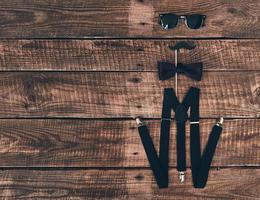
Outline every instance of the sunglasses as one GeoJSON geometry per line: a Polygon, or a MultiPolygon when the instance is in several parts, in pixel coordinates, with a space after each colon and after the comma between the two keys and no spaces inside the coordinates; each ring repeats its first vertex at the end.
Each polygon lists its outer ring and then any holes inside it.
{"type": "Polygon", "coordinates": [[[159,17],[159,24],[165,29],[171,29],[176,27],[180,19],[184,19],[185,20],[185,24],[191,29],[198,29],[204,26],[204,22],[207,16],[198,14],[188,15],[176,15],[173,13],[167,13],[165,14],[160,14],[159,17]]]}

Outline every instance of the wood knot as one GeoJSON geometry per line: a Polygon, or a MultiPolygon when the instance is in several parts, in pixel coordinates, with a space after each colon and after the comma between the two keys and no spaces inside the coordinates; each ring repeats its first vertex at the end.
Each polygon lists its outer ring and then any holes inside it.
{"type": "Polygon", "coordinates": [[[52,98],[52,94],[48,92],[48,90],[46,86],[52,82],[54,81],[51,79],[46,78],[44,74],[36,74],[34,75],[30,74],[26,74],[24,77],[23,83],[21,87],[22,88],[25,99],[24,105],[25,109],[30,109],[28,108],[33,107],[37,104],[40,104],[52,98]],[[44,88],[44,94],[42,88],[44,88]]]}
{"type": "Polygon", "coordinates": [[[138,23],[143,26],[147,25],[149,23],[143,22],[138,23]]]}
{"type": "Polygon", "coordinates": [[[128,79],[128,81],[133,83],[137,83],[141,82],[141,79],[139,78],[133,77],[135,78],[132,78],[128,79]]]}
{"type": "Polygon", "coordinates": [[[139,181],[143,180],[144,178],[144,176],[140,174],[139,174],[135,176],[135,179],[139,181]]]}
{"type": "Polygon", "coordinates": [[[142,71],[144,70],[144,65],[139,63],[138,62],[134,68],[133,66],[133,70],[142,71]]]}
{"type": "MultiPolygon", "coordinates": [[[[37,99],[36,96],[37,96],[36,92],[37,93],[35,86],[35,83],[32,81],[28,81],[28,80],[24,82],[24,94],[26,95],[29,102],[35,103],[37,99]]],[[[28,108],[29,104],[28,101],[25,105],[25,108],[28,108]]]]}
{"type": "Polygon", "coordinates": [[[239,13],[239,11],[237,9],[233,8],[227,8],[227,10],[229,13],[234,14],[239,13]]]}
{"type": "Polygon", "coordinates": [[[254,93],[257,98],[260,97],[260,87],[256,89],[255,89],[254,93]]]}
{"type": "Polygon", "coordinates": [[[138,52],[144,51],[144,48],[140,47],[136,48],[136,51],[140,51],[138,52]]]}

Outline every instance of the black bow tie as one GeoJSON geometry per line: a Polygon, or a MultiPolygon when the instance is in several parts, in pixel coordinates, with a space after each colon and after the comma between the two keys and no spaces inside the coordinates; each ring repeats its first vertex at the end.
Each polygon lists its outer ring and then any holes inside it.
{"type": "Polygon", "coordinates": [[[177,73],[184,74],[187,76],[195,80],[200,81],[202,76],[203,65],[202,63],[184,64],[186,65],[179,63],[178,64],[176,68],[174,64],[167,62],[158,62],[158,69],[159,79],[162,80],[166,80],[176,75],[174,74],[177,73]]]}

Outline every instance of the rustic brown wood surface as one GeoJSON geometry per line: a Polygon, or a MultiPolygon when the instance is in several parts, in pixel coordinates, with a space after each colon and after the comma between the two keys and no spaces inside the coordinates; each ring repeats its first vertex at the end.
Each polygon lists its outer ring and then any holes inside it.
{"type": "Polygon", "coordinates": [[[30,170],[6,170],[0,171],[0,198],[3,199],[89,199],[160,199],[168,200],[175,199],[188,199],[192,200],[197,199],[239,199],[243,200],[260,199],[259,192],[260,170],[256,169],[225,168],[218,170],[211,170],[206,188],[202,189],[194,189],[192,186],[190,170],[187,175],[187,181],[183,184],[178,183],[177,178],[177,172],[175,168],[170,171],[170,184],[169,188],[159,190],[154,180],[152,173],[149,169],[121,170],[50,170],[46,171],[30,170]]]}
{"type": "MultiPolygon", "coordinates": [[[[175,45],[177,40],[0,40],[0,71],[41,70],[80,71],[157,71],[157,61],[169,61],[174,62],[174,53],[168,48],[175,45]]],[[[184,51],[178,55],[179,61],[184,63],[203,62],[204,69],[208,71],[227,70],[260,70],[260,40],[256,39],[252,40],[192,40],[197,47],[191,51],[184,51]]]]}
{"type": "MultiPolygon", "coordinates": [[[[135,120],[58,120],[51,119],[45,120],[28,119],[20,120],[9,120],[0,120],[0,131],[1,135],[0,152],[0,167],[12,166],[17,167],[117,167],[147,167],[149,166],[136,126],[135,120]]],[[[241,119],[239,120],[226,120],[224,129],[215,154],[212,166],[260,166],[260,154],[259,150],[260,146],[260,120],[254,119],[241,119]]],[[[216,120],[201,120],[201,135],[202,149],[205,146],[212,127],[216,120]]],[[[170,144],[170,166],[176,167],[176,127],[173,121],[172,126],[170,144]]],[[[159,148],[159,142],[160,120],[146,120],[148,125],[156,147],[159,148]]],[[[189,128],[187,125],[187,162],[189,167],[189,128]]]]}
{"type": "Polygon", "coordinates": [[[160,38],[165,37],[213,37],[256,38],[260,36],[260,28],[259,24],[260,12],[260,0],[240,1],[214,0],[206,0],[187,1],[177,0],[173,2],[169,0],[154,1],[150,0],[131,0],[127,1],[121,0],[112,1],[102,0],[97,1],[95,0],[76,0],[72,2],[69,0],[57,1],[47,0],[45,1],[39,0],[31,2],[27,1],[15,0],[10,1],[6,0],[0,1],[0,14],[1,18],[0,25],[0,37],[5,38],[40,38],[59,37],[66,38],[71,37],[75,38],[86,37],[156,37],[160,38]],[[197,30],[192,30],[186,27],[184,21],[180,22],[177,28],[167,31],[161,28],[158,24],[158,15],[167,12],[173,12],[177,14],[203,14],[207,15],[206,26],[197,30]]]}
{"type": "MultiPolygon", "coordinates": [[[[0,199],[124,199],[151,200],[192,199],[260,199],[260,32],[260,0],[239,1],[219,0],[192,0],[186,1],[154,0],[77,0],[73,1],[65,0],[36,0],[32,1],[18,0],[0,0],[0,199]],[[168,48],[182,39],[191,40],[196,44],[195,50],[179,52],[179,62],[186,63],[203,62],[204,70],[202,82],[196,82],[182,75],[178,76],[178,95],[181,100],[191,85],[201,88],[200,102],[201,134],[202,149],[205,145],[211,129],[219,116],[225,117],[224,128],[213,161],[207,186],[203,189],[194,189],[192,185],[191,174],[189,168],[184,185],[178,182],[176,167],[176,129],[173,121],[171,128],[170,149],[170,179],[169,188],[160,190],[156,184],[139,137],[134,117],[143,116],[150,129],[152,137],[158,151],[163,88],[174,87],[174,78],[163,82],[158,80],[157,69],[157,61],[167,61],[174,62],[174,53],[168,48]],[[158,14],[169,12],[180,14],[206,14],[205,27],[194,31],[186,27],[185,23],[182,19],[176,28],[171,30],[163,30],[158,23],[158,14]]],[[[190,166],[189,145],[189,128],[187,124],[186,144],[188,169],[190,166]]]]}
{"type": "MultiPolygon", "coordinates": [[[[136,72],[69,72],[65,73],[55,72],[47,72],[43,73],[33,72],[2,72],[0,75],[0,118],[10,117],[14,118],[19,117],[73,117],[96,118],[104,118],[133,117],[140,116],[152,118],[160,118],[163,94],[164,87],[174,87],[174,79],[163,82],[158,80],[158,76],[156,72],[144,72],[140,73],[136,72]]],[[[260,72],[256,71],[240,72],[205,72],[202,82],[196,83],[182,75],[179,76],[179,85],[178,92],[181,100],[186,93],[190,85],[201,87],[200,113],[201,117],[217,117],[221,116],[226,117],[260,117],[260,109],[259,105],[260,101],[260,72]]]]}

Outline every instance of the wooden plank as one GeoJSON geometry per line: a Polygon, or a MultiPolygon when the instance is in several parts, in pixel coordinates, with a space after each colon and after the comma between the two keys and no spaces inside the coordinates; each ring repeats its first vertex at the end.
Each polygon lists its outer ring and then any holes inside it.
{"type": "MultiPolygon", "coordinates": [[[[174,86],[174,79],[162,82],[158,80],[158,76],[156,72],[145,72],[141,73],[135,72],[94,72],[84,73],[80,72],[58,73],[47,72],[43,73],[29,72],[2,72],[0,75],[0,118],[6,118],[29,117],[83,117],[90,118],[133,117],[140,116],[152,118],[159,118],[161,115],[163,88],[174,86]]],[[[200,112],[201,117],[260,117],[260,112],[259,101],[260,73],[255,71],[246,72],[205,72],[202,82],[196,82],[189,79],[184,76],[179,76],[179,85],[178,92],[181,100],[191,85],[196,86],[201,88],[200,112]]]]}
{"type": "Polygon", "coordinates": [[[242,169],[226,168],[228,169],[214,170],[210,171],[209,179],[207,185],[204,189],[194,189],[192,185],[190,170],[188,173],[186,182],[182,184],[178,183],[177,178],[177,173],[175,169],[170,171],[170,184],[168,188],[162,189],[158,189],[150,170],[141,169],[139,170],[79,170],[73,171],[69,170],[64,171],[60,170],[51,171],[25,170],[8,170],[0,171],[0,197],[3,199],[89,199],[155,199],[183,199],[183,198],[192,200],[197,199],[260,199],[259,193],[260,169],[242,169]]]}
{"type": "Polygon", "coordinates": [[[260,34],[259,24],[260,12],[260,4],[258,0],[244,1],[205,0],[187,1],[178,0],[173,3],[169,0],[156,1],[146,0],[128,0],[130,1],[118,0],[113,1],[101,0],[97,1],[93,0],[77,0],[72,3],[68,0],[60,1],[44,0],[46,1],[39,0],[31,2],[16,0],[11,1],[3,0],[0,3],[0,14],[1,18],[0,25],[0,38],[46,38],[53,37],[62,38],[75,37],[79,38],[94,37],[156,37],[210,37],[259,38],[260,34]],[[167,12],[173,12],[177,14],[196,14],[198,13],[207,15],[206,26],[197,30],[192,30],[186,27],[184,21],[181,21],[178,26],[174,29],[167,31],[161,28],[158,23],[158,14],[167,12]]]}
{"type": "MultiPolygon", "coordinates": [[[[177,40],[0,40],[0,70],[4,71],[33,70],[54,70],[71,71],[71,70],[82,71],[157,71],[157,61],[169,61],[174,62],[174,53],[168,48],[175,45],[177,40]]],[[[178,57],[180,62],[186,63],[203,62],[204,67],[207,71],[226,70],[260,70],[260,40],[193,40],[196,46],[195,50],[180,52],[178,57]]]]}
{"type": "MultiPolygon", "coordinates": [[[[138,132],[135,121],[101,120],[40,120],[34,119],[18,120],[7,119],[9,120],[0,120],[0,167],[148,167],[149,165],[138,132]]],[[[225,121],[223,133],[217,147],[212,166],[260,166],[260,157],[259,153],[260,143],[260,119],[238,119],[225,121]]],[[[170,148],[170,166],[176,167],[176,128],[173,121],[171,129],[170,148]]],[[[211,130],[216,120],[201,120],[201,136],[202,148],[204,148],[211,130]]],[[[156,147],[159,148],[159,142],[160,120],[150,120],[145,122],[147,122],[156,147]]],[[[189,128],[187,124],[187,131],[186,135],[187,145],[187,165],[190,166],[189,147],[189,128]]]]}

